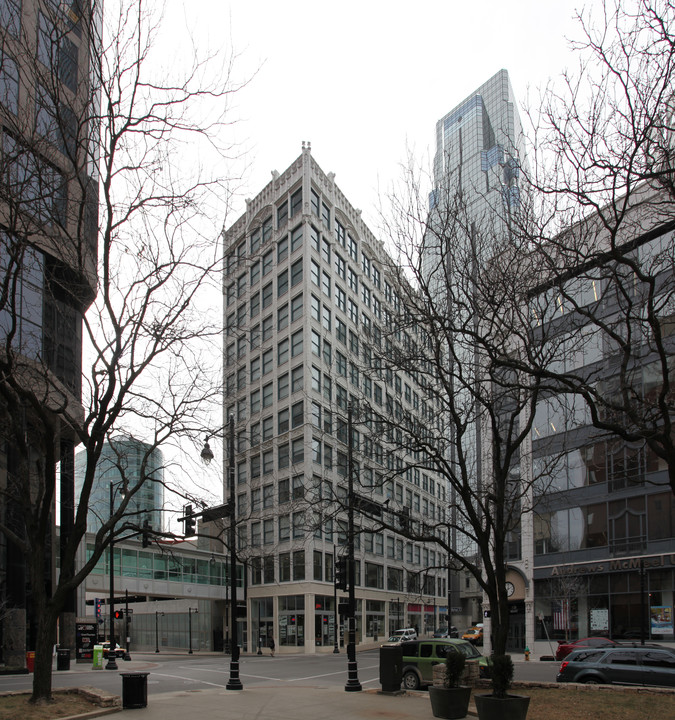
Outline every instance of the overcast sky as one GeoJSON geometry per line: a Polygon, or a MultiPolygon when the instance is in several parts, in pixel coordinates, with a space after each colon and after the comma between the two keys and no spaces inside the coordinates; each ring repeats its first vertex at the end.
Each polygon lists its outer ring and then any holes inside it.
{"type": "Polygon", "coordinates": [[[236,95],[234,137],[247,152],[248,170],[236,213],[225,222],[228,226],[244,209],[243,197],[253,197],[270,181],[272,170],[283,171],[300,153],[303,139],[311,142],[314,157],[325,172],[335,172],[337,183],[354,206],[361,208],[372,230],[376,231],[378,194],[388,190],[410,148],[424,165],[433,154],[435,122],[501,68],[507,69],[520,104],[537,97],[537,90],[576,62],[565,37],[579,36],[574,14],[584,4],[576,0],[483,0],[477,3],[454,0],[419,0],[412,2],[373,0],[345,0],[329,3],[301,0],[167,0],[166,30],[177,40],[191,32],[201,49],[231,44],[238,57],[234,71],[239,80],[255,75],[248,86],[236,95]]]}

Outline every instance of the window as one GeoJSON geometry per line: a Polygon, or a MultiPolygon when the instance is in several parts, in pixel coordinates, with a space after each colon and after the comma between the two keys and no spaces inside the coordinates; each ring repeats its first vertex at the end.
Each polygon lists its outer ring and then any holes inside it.
{"type": "Polygon", "coordinates": [[[289,396],[289,373],[284,373],[278,377],[277,384],[277,396],[278,400],[282,400],[289,396]]]}
{"type": "Polygon", "coordinates": [[[274,383],[270,382],[263,387],[262,392],[262,407],[266,408],[271,406],[273,401],[273,384],[274,383]]]}
{"type": "Polygon", "coordinates": [[[310,264],[310,273],[311,281],[316,287],[320,287],[320,268],[318,264],[313,259],[310,264]]]}
{"type": "Polygon", "coordinates": [[[260,279],[261,265],[259,261],[255,261],[251,266],[250,271],[250,286],[252,287],[259,282],[260,279]]]}
{"type": "Polygon", "coordinates": [[[291,266],[291,286],[294,286],[301,282],[303,277],[303,262],[302,257],[291,266]]]}
{"type": "Polygon", "coordinates": [[[251,414],[258,413],[260,410],[260,405],[261,395],[260,390],[256,390],[250,393],[250,408],[251,414]]]}
{"type": "Polygon", "coordinates": [[[347,242],[347,246],[350,257],[353,261],[358,261],[358,245],[356,241],[348,234],[347,242]]]}
{"type": "Polygon", "coordinates": [[[295,475],[293,478],[293,500],[300,500],[304,498],[304,479],[302,475],[295,475]]]}
{"type": "Polygon", "coordinates": [[[279,504],[283,504],[290,501],[290,480],[287,478],[283,478],[278,481],[278,500],[279,504]]]}
{"type": "Polygon", "coordinates": [[[326,203],[322,203],[322,214],[321,218],[324,226],[327,230],[330,230],[330,211],[326,203]]]}
{"type": "Polygon", "coordinates": [[[293,579],[295,581],[301,581],[305,579],[305,554],[304,550],[293,552],[292,557],[293,579]]]}
{"type": "Polygon", "coordinates": [[[322,260],[328,264],[330,264],[331,254],[330,246],[330,242],[325,238],[322,239],[321,250],[322,260]]]}
{"type": "Polygon", "coordinates": [[[346,247],[346,232],[344,226],[340,222],[336,220],[335,225],[336,236],[338,241],[342,247],[346,247]]]}
{"type": "Polygon", "coordinates": [[[263,475],[269,474],[273,472],[274,467],[273,456],[273,450],[268,450],[263,452],[262,457],[262,469],[263,475]]]}
{"type": "Polygon", "coordinates": [[[311,371],[311,389],[316,392],[320,392],[321,388],[321,371],[316,366],[312,366],[311,371]]]}
{"type": "Polygon", "coordinates": [[[346,294],[344,290],[340,287],[336,285],[335,288],[335,301],[338,309],[344,313],[346,313],[346,294]]]}
{"type": "MultiPolygon", "coordinates": [[[[250,460],[251,474],[251,478],[256,478],[260,476],[261,464],[261,459],[259,454],[251,457],[250,460]]],[[[253,510],[257,509],[252,507],[253,510]]]]}
{"type": "Polygon", "coordinates": [[[337,275],[343,280],[347,279],[346,278],[346,261],[340,255],[336,253],[335,256],[335,267],[337,275]]]}
{"type": "Polygon", "coordinates": [[[326,306],[323,307],[322,322],[323,327],[327,332],[331,332],[332,327],[331,316],[331,310],[326,306]]]}
{"type": "Polygon", "coordinates": [[[277,364],[280,366],[289,361],[289,339],[287,338],[278,343],[277,350],[277,364]]]}
{"type": "Polygon", "coordinates": [[[277,207],[277,228],[280,229],[285,226],[288,220],[288,203],[287,199],[283,199],[285,200],[277,207]]]}
{"type": "Polygon", "coordinates": [[[312,248],[318,253],[320,252],[320,232],[312,225],[310,228],[310,243],[312,248]]]}
{"type": "Polygon", "coordinates": [[[273,289],[271,281],[263,288],[262,293],[262,306],[264,310],[271,305],[273,297],[273,289]]]}
{"type": "Polygon", "coordinates": [[[262,424],[262,441],[264,442],[271,439],[273,435],[273,418],[271,415],[263,419],[262,424]]]}
{"type": "Polygon", "coordinates": [[[294,393],[303,390],[304,384],[303,376],[304,374],[304,366],[300,365],[291,371],[291,392],[294,393]]]}
{"type": "Polygon", "coordinates": [[[290,553],[279,553],[279,582],[286,582],[290,581],[291,577],[291,564],[290,553]]]}
{"type": "Polygon", "coordinates": [[[278,417],[278,433],[281,434],[287,432],[289,429],[289,412],[288,407],[278,412],[277,419],[278,417]]]}
{"type": "Polygon", "coordinates": [[[331,343],[324,339],[323,342],[323,357],[324,363],[330,367],[332,362],[332,348],[331,343]]]}
{"type": "Polygon", "coordinates": [[[356,294],[358,291],[358,277],[354,270],[350,267],[348,271],[348,282],[350,290],[356,294]]]}
{"type": "Polygon", "coordinates": [[[250,361],[250,378],[251,382],[255,382],[257,380],[261,378],[260,369],[260,357],[256,357],[250,361]]]}
{"type": "Polygon", "coordinates": [[[342,344],[346,345],[347,339],[347,333],[346,324],[340,319],[336,317],[336,337],[342,344]]]}
{"type": "Polygon", "coordinates": [[[318,218],[320,215],[320,199],[318,193],[312,189],[311,191],[310,198],[311,212],[318,218]]]}
{"type": "Polygon", "coordinates": [[[319,299],[315,296],[311,294],[311,308],[310,313],[312,318],[318,322],[320,322],[321,316],[321,303],[319,299]]]}
{"type": "MultiPolygon", "coordinates": [[[[280,239],[277,245],[277,263],[280,263],[288,257],[289,244],[288,235],[280,239]]],[[[263,273],[264,275],[264,268],[263,273]]]]}
{"type": "Polygon", "coordinates": [[[288,284],[289,280],[288,276],[288,272],[289,271],[285,270],[277,276],[277,297],[280,297],[285,294],[288,290],[288,284]]]}
{"type": "Polygon", "coordinates": [[[273,250],[269,250],[264,256],[263,254],[262,263],[262,275],[265,276],[272,270],[273,264],[273,250]]]}
{"type": "Polygon", "coordinates": [[[329,298],[331,297],[331,280],[329,274],[324,271],[322,274],[322,290],[323,294],[329,298]]]}
{"type": "Polygon", "coordinates": [[[349,302],[349,317],[353,324],[358,326],[358,307],[356,303],[350,297],[349,302]]]}
{"type": "Polygon", "coordinates": [[[324,398],[330,402],[332,399],[332,382],[330,377],[326,374],[324,374],[323,381],[323,394],[324,398]]]}
{"type": "Polygon", "coordinates": [[[292,323],[301,318],[303,314],[303,297],[302,293],[292,299],[291,304],[291,323],[292,323]]]}
{"type": "MultiPolygon", "coordinates": [[[[279,540],[280,542],[290,540],[290,514],[279,515],[278,522],[279,540]]],[[[289,498],[285,498],[287,499],[282,502],[287,502],[289,498]]],[[[288,483],[287,479],[285,483],[288,483]]]]}
{"type": "Polygon", "coordinates": [[[273,350],[271,349],[266,351],[262,355],[262,372],[263,376],[271,372],[273,365],[273,350]]]}
{"type": "Polygon", "coordinates": [[[313,330],[311,332],[311,348],[312,354],[318,357],[321,357],[321,336],[317,331],[313,330]]]}
{"type": "Polygon", "coordinates": [[[347,360],[345,355],[338,351],[336,351],[336,365],[337,373],[342,376],[346,378],[347,376],[347,360]]]}
{"type": "Polygon", "coordinates": [[[294,539],[300,539],[304,537],[305,524],[304,519],[304,512],[297,512],[292,514],[293,536],[294,539]]]}
{"type": "Polygon", "coordinates": [[[281,330],[288,326],[289,316],[289,310],[288,305],[289,304],[285,303],[278,308],[277,313],[277,331],[281,330]]]}
{"type": "Polygon", "coordinates": [[[271,315],[262,321],[262,341],[263,343],[271,339],[273,334],[273,319],[271,315]]]}
{"type": "Polygon", "coordinates": [[[292,427],[295,428],[300,426],[303,424],[304,416],[303,418],[304,412],[303,410],[305,402],[301,401],[296,403],[292,406],[291,411],[292,427]]]}
{"type": "MultiPolygon", "coordinates": [[[[0,103],[16,116],[18,112],[19,76],[17,63],[5,52],[0,50],[0,103]]],[[[1,7],[6,3],[0,3],[1,7]]],[[[0,11],[3,15],[4,20],[4,12],[0,11]]],[[[17,17],[21,17],[19,12],[17,17]]],[[[46,136],[46,133],[41,133],[46,136]]]]}
{"type": "Polygon", "coordinates": [[[291,195],[290,200],[290,214],[291,218],[300,212],[302,208],[302,188],[300,188],[291,195]]]}
{"type": "Polygon", "coordinates": [[[278,468],[280,469],[285,468],[289,466],[289,443],[283,443],[278,446],[277,457],[278,468]]]}
{"type": "Polygon", "coordinates": [[[301,354],[303,349],[303,331],[299,330],[291,336],[291,357],[295,357],[301,354]]]}
{"type": "Polygon", "coordinates": [[[303,229],[302,224],[294,229],[291,233],[291,245],[290,250],[292,254],[298,249],[302,246],[303,238],[303,229]]]}

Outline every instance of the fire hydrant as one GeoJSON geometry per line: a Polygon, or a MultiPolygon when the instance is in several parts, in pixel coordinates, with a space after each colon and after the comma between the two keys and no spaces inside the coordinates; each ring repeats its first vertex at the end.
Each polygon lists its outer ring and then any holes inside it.
{"type": "Polygon", "coordinates": [[[526,647],[524,652],[525,660],[525,661],[529,661],[530,659],[530,652],[529,647],[526,647]]]}

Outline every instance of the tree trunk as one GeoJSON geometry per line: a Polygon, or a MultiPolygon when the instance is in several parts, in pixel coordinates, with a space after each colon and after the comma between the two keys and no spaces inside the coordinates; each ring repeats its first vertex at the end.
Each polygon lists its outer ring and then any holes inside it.
{"type": "Polygon", "coordinates": [[[33,690],[31,703],[43,703],[51,700],[52,686],[52,657],[56,636],[56,627],[57,617],[49,603],[44,611],[39,616],[36,636],[33,690]]]}

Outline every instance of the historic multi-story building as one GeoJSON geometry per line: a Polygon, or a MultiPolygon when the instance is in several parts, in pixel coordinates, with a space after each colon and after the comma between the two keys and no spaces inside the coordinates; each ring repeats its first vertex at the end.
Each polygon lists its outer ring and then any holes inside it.
{"type": "MultiPolygon", "coordinates": [[[[384,433],[377,433],[366,407],[382,414],[400,407],[427,417],[427,398],[410,375],[380,370],[372,359],[381,343],[385,311],[398,298],[386,271],[392,261],[336,185],[333,174],[326,175],[314,161],[308,144],[294,163],[282,174],[277,174],[257,197],[247,202],[246,213],[225,232],[225,421],[233,414],[236,424],[236,507],[239,557],[247,563],[249,648],[273,635],[280,649],[304,647],[306,652],[333,648],[336,629],[333,584],[336,555],[343,555],[346,538],[347,413],[349,404],[360,409],[353,435],[356,493],[379,506],[385,504],[417,517],[440,518],[447,502],[446,486],[431,474],[407,466],[402,448],[384,433]]],[[[381,637],[395,628],[408,625],[429,631],[447,612],[447,561],[436,547],[408,542],[394,532],[370,531],[366,520],[359,522],[356,543],[357,642],[381,637]]]]}
{"type": "MultiPolygon", "coordinates": [[[[20,537],[23,532],[17,496],[11,492],[12,482],[28,483],[28,460],[54,453],[60,466],[61,535],[65,540],[73,523],[73,473],[75,440],[65,423],[59,423],[57,413],[81,415],[81,319],[96,290],[97,184],[89,143],[91,129],[82,110],[91,103],[90,46],[94,21],[89,15],[89,4],[78,0],[1,0],[0,7],[0,161],[3,170],[0,185],[0,362],[3,376],[2,423],[0,430],[0,484],[3,490],[0,506],[0,522],[20,537]],[[43,411],[55,413],[46,424],[31,407],[30,394],[43,411]],[[17,436],[26,440],[24,452],[17,436]],[[44,442],[51,444],[47,454],[44,442]]],[[[35,624],[24,552],[4,534],[0,532],[0,602],[4,608],[0,625],[0,663],[24,665],[26,644],[32,647],[35,624]]],[[[56,564],[56,546],[54,533],[47,542],[46,585],[54,580],[56,564]]],[[[75,596],[64,611],[74,622],[75,596]]]]}

